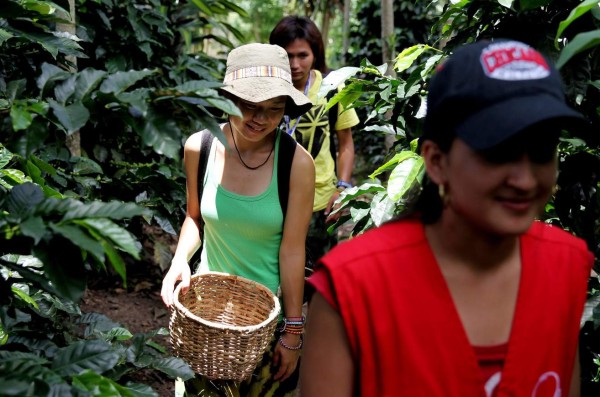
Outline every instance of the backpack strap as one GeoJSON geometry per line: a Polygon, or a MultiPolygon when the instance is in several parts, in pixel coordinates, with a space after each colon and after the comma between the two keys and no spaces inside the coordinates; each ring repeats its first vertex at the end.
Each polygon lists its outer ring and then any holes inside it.
{"type": "MultiPolygon", "coordinates": [[[[214,135],[207,130],[202,130],[201,143],[199,158],[198,173],[197,178],[198,200],[198,204],[200,208],[200,206],[203,193],[205,175],[210,151],[214,139],[214,135]]],[[[199,221],[201,227],[203,228],[203,221],[201,215],[199,221]]],[[[200,232],[202,238],[202,229],[200,232]]]]}
{"type": "Polygon", "coordinates": [[[289,194],[291,169],[296,148],[297,143],[293,137],[281,130],[279,130],[280,139],[278,151],[278,192],[280,204],[283,214],[284,222],[286,216],[289,194]]]}
{"type": "MultiPolygon", "coordinates": [[[[328,113],[329,123],[330,153],[334,162],[334,171],[337,175],[337,146],[336,141],[337,135],[337,131],[335,127],[338,117],[338,108],[339,104],[336,104],[329,109],[328,113]]],[[[336,90],[333,90],[328,93],[326,97],[328,102],[340,91],[336,90]]]]}

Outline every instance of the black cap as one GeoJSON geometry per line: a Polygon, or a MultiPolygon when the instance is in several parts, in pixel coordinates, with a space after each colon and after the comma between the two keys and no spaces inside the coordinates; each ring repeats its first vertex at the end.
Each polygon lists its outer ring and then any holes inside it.
{"type": "Polygon", "coordinates": [[[557,70],[545,57],[528,45],[517,41],[500,40],[492,42],[483,41],[461,47],[444,63],[438,68],[430,83],[427,101],[427,113],[424,126],[424,139],[436,140],[436,136],[453,132],[473,149],[478,150],[490,148],[502,142],[521,131],[540,122],[555,119],[558,126],[567,126],[575,124],[579,127],[585,127],[584,117],[566,105],[562,82],[557,70]]]}

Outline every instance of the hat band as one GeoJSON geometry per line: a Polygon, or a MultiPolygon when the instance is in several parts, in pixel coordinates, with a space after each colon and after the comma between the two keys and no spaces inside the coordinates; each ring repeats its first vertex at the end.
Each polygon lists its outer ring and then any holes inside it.
{"type": "Polygon", "coordinates": [[[232,82],[232,81],[245,78],[258,77],[275,77],[280,78],[291,84],[292,82],[291,78],[291,74],[286,70],[275,66],[254,66],[250,67],[238,69],[226,74],[224,78],[224,83],[232,82]]]}

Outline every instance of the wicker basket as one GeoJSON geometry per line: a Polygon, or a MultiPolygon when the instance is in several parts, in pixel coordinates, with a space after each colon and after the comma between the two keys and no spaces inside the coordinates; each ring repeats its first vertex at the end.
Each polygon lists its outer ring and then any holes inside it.
{"type": "Polygon", "coordinates": [[[175,290],[175,298],[170,321],[170,339],[175,355],[187,362],[194,371],[210,379],[225,379],[239,381],[249,378],[260,361],[274,334],[280,309],[279,301],[273,293],[261,284],[245,278],[221,273],[210,272],[192,276],[189,292],[185,295],[180,295],[181,284],[175,290]]]}

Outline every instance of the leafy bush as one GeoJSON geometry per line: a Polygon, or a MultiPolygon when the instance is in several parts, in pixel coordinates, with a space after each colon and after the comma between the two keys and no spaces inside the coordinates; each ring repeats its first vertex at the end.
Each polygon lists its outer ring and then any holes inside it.
{"type": "Polygon", "coordinates": [[[128,373],[144,368],[157,369],[172,377],[188,378],[193,375],[186,363],[169,356],[152,338],[166,333],[164,329],[136,336],[99,314],[81,314],[78,303],[86,288],[88,275],[112,271],[119,275],[126,286],[126,260],[139,260],[141,244],[131,232],[140,219],[158,224],[168,233],[175,233],[184,212],[185,183],[181,169],[181,145],[189,134],[203,128],[218,129],[214,114],[239,112],[232,103],[217,94],[223,60],[186,52],[199,43],[214,41],[226,46],[231,44],[225,36],[205,33],[208,26],[219,26],[236,36],[236,30],[219,20],[231,12],[244,12],[226,0],[177,2],[154,0],[118,2],[111,0],[77,0],[77,35],[57,31],[58,24],[69,24],[71,17],[66,10],[66,2],[5,0],[0,8],[0,241],[0,380],[3,395],[27,396],[50,395],[95,395],[136,396],[157,395],[146,385],[120,384],[128,373]],[[78,150],[76,136],[80,136],[81,154],[78,150]]]}

